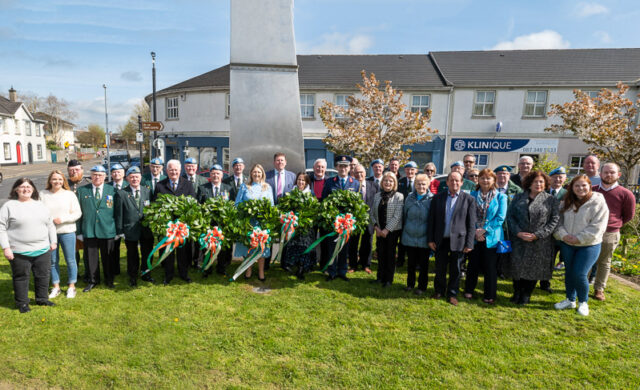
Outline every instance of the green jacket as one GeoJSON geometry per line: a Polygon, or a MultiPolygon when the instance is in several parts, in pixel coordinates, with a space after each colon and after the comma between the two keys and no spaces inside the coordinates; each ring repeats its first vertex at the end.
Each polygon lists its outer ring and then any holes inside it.
{"type": "MultiPolygon", "coordinates": [[[[467,179],[463,179],[463,183],[461,187],[461,191],[469,193],[476,190],[476,184],[473,182],[467,179]]],[[[439,185],[438,188],[437,192],[440,193],[449,191],[448,190],[448,186],[446,182],[446,180],[442,180],[439,185]]]]}
{"type": "MultiPolygon", "coordinates": [[[[239,187],[237,185],[236,187],[235,178],[234,176],[232,172],[232,174],[222,180],[222,183],[228,184],[231,187],[229,196],[231,200],[235,201],[237,195],[239,191],[239,187]]],[[[247,183],[249,177],[243,174],[242,176],[243,178],[242,183],[247,183]]]]}
{"type": "MultiPolygon", "coordinates": [[[[200,175],[195,174],[195,181],[196,182],[192,183],[193,187],[195,193],[197,193],[199,186],[203,185],[209,182],[208,179],[200,175]]],[[[189,177],[185,174],[183,174],[181,178],[188,181],[189,177]]]]}
{"type": "Polygon", "coordinates": [[[76,223],[77,228],[76,235],[82,235],[86,238],[93,238],[110,239],[116,237],[116,229],[114,215],[114,208],[117,196],[115,188],[107,184],[103,185],[103,191],[99,202],[97,203],[93,193],[93,186],[91,184],[78,188],[77,194],[82,212],[82,216],[76,223]]]}
{"type": "MultiPolygon", "coordinates": [[[[565,195],[567,192],[567,190],[565,188],[561,188],[555,195],[556,199],[561,200],[562,200],[565,195]]],[[[551,193],[551,189],[550,188],[549,193],[551,193]]]]}
{"type": "MultiPolygon", "coordinates": [[[[127,188],[129,185],[129,183],[125,180],[123,180],[122,187],[121,189],[127,188]]],[[[115,188],[113,181],[109,182],[104,184],[109,185],[115,188]]]]}
{"type": "MultiPolygon", "coordinates": [[[[151,173],[147,173],[142,176],[141,185],[150,188],[153,192],[154,190],[152,178],[151,173]]],[[[158,182],[163,180],[167,178],[166,174],[161,174],[159,178],[158,182]]]]}
{"type": "Polygon", "coordinates": [[[153,236],[149,228],[141,226],[141,222],[144,216],[144,208],[149,206],[151,201],[151,190],[147,187],[140,185],[139,203],[135,200],[133,189],[129,187],[119,191],[116,199],[115,212],[116,230],[117,234],[124,234],[127,241],[138,241],[143,236],[151,239],[153,236]]]}

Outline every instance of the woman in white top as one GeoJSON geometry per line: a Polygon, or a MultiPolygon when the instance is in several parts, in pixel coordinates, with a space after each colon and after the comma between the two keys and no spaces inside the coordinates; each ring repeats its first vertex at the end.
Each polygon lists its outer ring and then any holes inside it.
{"type": "MultiPolygon", "coordinates": [[[[41,200],[49,210],[56,228],[57,238],[58,242],[62,248],[67,265],[68,281],[67,298],[74,298],[76,294],[75,284],[77,280],[77,265],[75,255],[76,233],[76,222],[82,215],[80,206],[77,197],[70,189],[67,181],[62,172],[58,170],[54,170],[50,174],[47,181],[46,188],[41,194],[41,200]]],[[[60,274],[59,265],[60,259],[59,250],[57,249],[51,252],[51,281],[54,286],[48,298],[55,298],[61,293],[60,284],[60,274]]]]}

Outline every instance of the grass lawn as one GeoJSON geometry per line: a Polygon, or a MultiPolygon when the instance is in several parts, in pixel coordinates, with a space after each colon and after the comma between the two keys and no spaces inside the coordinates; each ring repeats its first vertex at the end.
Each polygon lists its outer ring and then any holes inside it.
{"type": "MultiPolygon", "coordinates": [[[[10,266],[2,256],[0,268],[0,389],[9,388],[300,388],[372,388],[376,389],[473,388],[568,388],[637,389],[640,385],[640,293],[610,280],[605,303],[590,300],[591,315],[584,319],[571,310],[556,312],[551,305],[564,298],[562,277],[553,280],[554,295],[536,289],[531,304],[524,309],[509,303],[510,281],[499,282],[499,303],[489,308],[479,300],[463,301],[457,306],[403,292],[406,267],[396,274],[396,284],[387,290],[370,284],[372,276],[357,271],[349,283],[339,280],[328,282],[316,271],[301,283],[279,270],[268,271],[266,284],[273,289],[269,294],[255,294],[251,288],[260,285],[256,278],[230,283],[215,274],[204,280],[192,270],[193,283],[188,285],[177,279],[168,287],[140,282],[138,289],[129,288],[124,273],[117,278],[115,291],[100,287],[87,294],[79,292],[76,299],[56,298],[57,307],[41,308],[32,303],[32,313],[20,314],[14,308],[10,266]]],[[[152,273],[156,280],[162,280],[162,270],[152,273]]],[[[427,296],[434,292],[431,274],[427,296]]],[[[122,270],[126,270],[123,245],[122,270]]]]}

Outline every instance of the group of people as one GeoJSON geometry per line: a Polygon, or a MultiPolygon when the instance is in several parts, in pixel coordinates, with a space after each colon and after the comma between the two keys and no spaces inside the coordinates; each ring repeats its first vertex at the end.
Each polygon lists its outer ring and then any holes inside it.
{"type": "MultiPolygon", "coordinates": [[[[585,174],[576,175],[567,186],[564,167],[547,173],[533,169],[533,158],[524,156],[519,160],[517,174],[507,165],[477,171],[473,154],[453,163],[445,181],[435,179],[436,165],[428,162],[421,173],[413,160],[405,164],[402,176],[399,159],[391,159],[387,166],[379,158],[370,163],[372,175],[367,178],[367,169],[351,156],[335,156],[336,177],[326,177],[327,160],[315,160],[312,174],[288,172],[285,154],[275,153],[272,169],[266,171],[259,163],[252,166],[246,176],[243,158],[232,161],[232,173],[225,178],[221,165],[211,167],[209,180],[197,174],[198,164],[193,157],[183,161],[171,160],[165,165],[158,157],[150,162],[150,172],[144,175],[135,165],[125,172],[121,164],[112,165],[108,184],[106,170],[101,164],[93,167],[88,181],[78,160],[68,162],[68,178],[56,169],[49,175],[45,189],[39,193],[32,181],[25,177],[14,182],[9,199],[0,210],[0,244],[12,268],[15,299],[19,312],[29,312],[28,289],[31,271],[34,275],[36,304],[52,306],[52,299],[62,294],[59,245],[67,263],[67,298],[75,298],[81,248],[87,293],[97,286],[103,276],[106,287],[114,287],[114,277],[120,273],[120,240],[124,240],[127,251],[127,271],[130,286],[135,287],[142,270],[142,281],[155,282],[147,271],[147,259],[157,238],[141,224],[145,209],[161,194],[190,196],[202,203],[215,196],[240,203],[252,199],[269,199],[272,205],[295,188],[312,194],[321,202],[337,189],[357,192],[370,209],[370,222],[362,234],[353,235],[326,271],[326,279],[350,281],[348,275],[361,269],[370,274],[374,235],[378,264],[375,282],[386,288],[393,284],[395,271],[407,259],[406,291],[421,295],[427,291],[430,255],[435,255],[434,299],[443,298],[457,306],[461,277],[466,265],[463,298],[473,299],[480,274],[484,275],[483,303],[496,303],[498,275],[513,279],[513,302],[526,306],[538,281],[544,290],[551,291],[549,284],[558,251],[565,270],[566,299],[554,306],[558,309],[576,308],[581,315],[588,315],[589,272],[595,273],[595,299],[604,300],[604,290],[621,226],[633,217],[636,203],[633,194],[618,184],[621,169],[613,162],[600,167],[596,156],[585,158],[585,174]]],[[[305,250],[316,238],[327,233],[321,229],[297,236],[286,245],[281,267],[302,279],[318,263],[324,268],[337,245],[331,240],[322,241],[319,258],[305,250]]],[[[202,265],[202,252],[194,242],[187,242],[162,262],[165,286],[173,280],[177,262],[178,276],[189,284],[188,269],[202,265]]],[[[233,257],[245,257],[250,249],[238,242],[232,257],[231,249],[221,251],[214,270],[224,276],[233,257]]],[[[272,253],[267,249],[258,261],[258,279],[264,282],[272,253]]],[[[250,278],[253,271],[250,267],[243,276],[250,278]]]]}

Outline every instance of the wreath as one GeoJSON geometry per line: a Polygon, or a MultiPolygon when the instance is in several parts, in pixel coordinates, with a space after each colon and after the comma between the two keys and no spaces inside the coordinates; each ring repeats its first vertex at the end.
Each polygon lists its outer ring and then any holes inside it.
{"type": "Polygon", "coordinates": [[[295,230],[295,235],[303,235],[315,226],[315,220],[318,214],[320,205],[316,197],[309,192],[304,192],[296,188],[279,199],[277,207],[281,214],[285,214],[291,212],[295,213],[297,217],[297,226],[295,230]]]}
{"type": "Polygon", "coordinates": [[[355,229],[354,233],[359,234],[363,233],[369,224],[369,207],[362,199],[359,193],[353,191],[343,190],[335,190],[328,197],[321,202],[317,213],[319,226],[326,231],[334,231],[335,225],[336,217],[342,214],[350,214],[355,220],[355,229]]]}
{"type": "Polygon", "coordinates": [[[208,199],[201,206],[203,218],[203,224],[209,228],[218,227],[224,235],[225,238],[222,243],[222,248],[227,248],[231,246],[235,240],[247,233],[245,231],[241,231],[241,227],[238,222],[238,211],[235,206],[233,201],[223,199],[222,197],[213,197],[208,199]]]}
{"type": "Polygon", "coordinates": [[[236,221],[238,228],[238,236],[235,238],[249,247],[251,243],[250,233],[254,230],[254,226],[258,226],[263,230],[268,230],[272,233],[269,235],[273,238],[279,237],[279,233],[278,229],[280,222],[280,213],[276,207],[272,205],[269,199],[264,198],[262,199],[253,199],[242,202],[237,205],[237,216],[236,221]]]}
{"type": "Polygon", "coordinates": [[[173,221],[177,220],[185,224],[189,227],[189,239],[197,241],[200,234],[205,233],[209,225],[204,223],[204,219],[200,205],[193,197],[181,195],[177,196],[166,194],[159,194],[157,200],[144,209],[144,218],[141,225],[149,227],[152,232],[155,236],[165,236],[167,229],[167,223],[173,221]]]}

